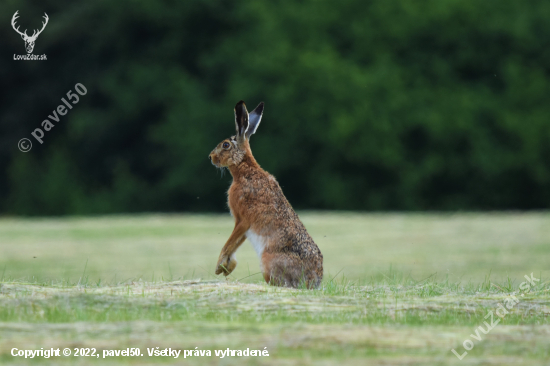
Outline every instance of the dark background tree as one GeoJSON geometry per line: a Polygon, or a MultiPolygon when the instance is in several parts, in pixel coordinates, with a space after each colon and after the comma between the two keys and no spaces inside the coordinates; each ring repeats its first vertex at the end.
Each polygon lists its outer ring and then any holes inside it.
{"type": "Polygon", "coordinates": [[[260,164],[276,176],[296,209],[404,210],[537,209],[550,208],[550,3],[546,1],[513,1],[427,0],[422,2],[360,1],[164,1],[5,1],[0,4],[0,74],[3,92],[0,105],[0,211],[5,214],[50,215],[152,211],[224,211],[229,175],[221,177],[206,157],[220,140],[234,133],[233,105],[242,98],[252,107],[262,100],[266,102],[264,120],[250,143],[260,164]],[[29,136],[78,82],[85,85],[89,93],[45,135],[42,146],[29,136]],[[47,54],[48,61],[15,61],[12,54],[25,54],[23,40],[10,26],[11,15],[18,9],[21,29],[39,28],[44,11],[49,15],[49,23],[36,42],[34,54],[47,54]],[[17,150],[17,142],[25,136],[33,141],[33,149],[26,154],[17,150]]]}

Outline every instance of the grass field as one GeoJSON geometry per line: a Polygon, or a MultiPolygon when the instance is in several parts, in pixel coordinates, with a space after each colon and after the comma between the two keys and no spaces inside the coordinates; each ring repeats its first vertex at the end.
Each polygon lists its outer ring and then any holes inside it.
{"type": "Polygon", "coordinates": [[[432,214],[364,214],[303,212],[302,219],[324,254],[325,278],[321,290],[293,290],[270,287],[262,283],[257,256],[247,241],[238,252],[238,267],[227,280],[213,275],[219,251],[232,230],[232,219],[227,215],[150,215],[47,219],[0,219],[0,270],[3,276],[0,291],[0,362],[24,364],[133,364],[174,363],[204,365],[507,365],[550,365],[550,213],[432,214]],[[93,348],[101,358],[76,356],[27,359],[10,355],[12,349],[93,348]],[[212,351],[212,357],[148,357],[147,348],[212,351]],[[266,346],[270,357],[215,357],[214,350],[262,349],[266,346]],[[103,350],[119,350],[137,346],[145,356],[102,358],[103,350]],[[450,350],[463,355],[463,341],[471,349],[461,361],[450,350]],[[499,322],[486,334],[489,315],[499,322]],[[499,304],[512,305],[505,315],[499,304]],[[532,274],[538,281],[524,279],[532,274]],[[509,302],[513,293],[517,301],[509,302]]]}

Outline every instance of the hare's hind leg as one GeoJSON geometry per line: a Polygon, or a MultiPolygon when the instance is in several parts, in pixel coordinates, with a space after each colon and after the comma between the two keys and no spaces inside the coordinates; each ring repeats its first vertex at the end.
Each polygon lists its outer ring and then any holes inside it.
{"type": "Polygon", "coordinates": [[[308,288],[316,288],[320,282],[315,272],[309,270],[298,256],[286,253],[272,253],[264,252],[262,256],[262,265],[264,279],[268,284],[276,286],[297,288],[305,285],[308,288]]]}

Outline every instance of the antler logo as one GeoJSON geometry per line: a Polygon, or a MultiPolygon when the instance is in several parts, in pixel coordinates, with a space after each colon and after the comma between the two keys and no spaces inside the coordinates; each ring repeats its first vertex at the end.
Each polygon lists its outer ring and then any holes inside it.
{"type": "Polygon", "coordinates": [[[46,12],[44,18],[46,19],[43,23],[42,29],[39,31],[35,29],[32,35],[30,36],[27,35],[26,30],[23,32],[19,31],[19,25],[16,29],[16,20],[19,16],[18,15],[18,11],[16,11],[12,18],[11,24],[14,30],[19,34],[20,34],[25,43],[25,47],[28,54],[32,53],[34,48],[35,42],[37,38],[47,25],[49,19],[46,12]]]}

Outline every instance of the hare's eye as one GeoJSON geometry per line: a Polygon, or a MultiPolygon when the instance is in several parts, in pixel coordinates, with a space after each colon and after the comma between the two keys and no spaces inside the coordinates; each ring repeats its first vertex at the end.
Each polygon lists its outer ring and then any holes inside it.
{"type": "Polygon", "coordinates": [[[224,142],[222,146],[223,146],[224,149],[229,149],[230,147],[230,143],[228,142],[224,142]]]}

